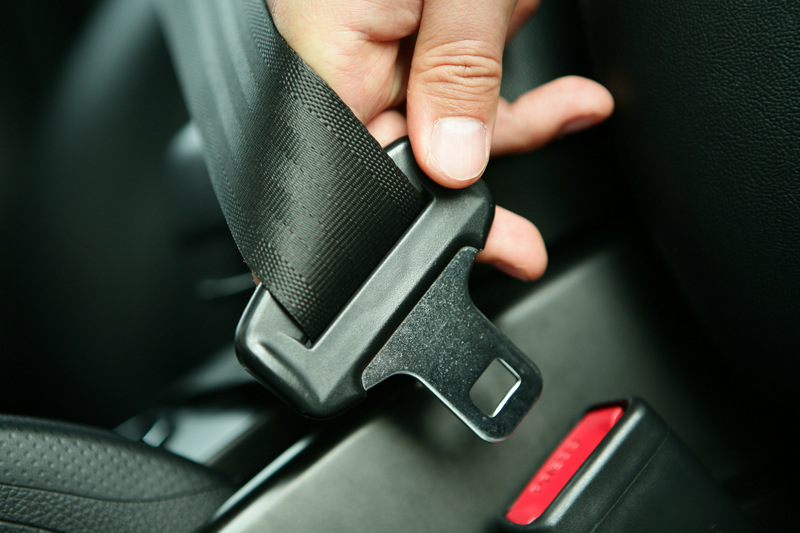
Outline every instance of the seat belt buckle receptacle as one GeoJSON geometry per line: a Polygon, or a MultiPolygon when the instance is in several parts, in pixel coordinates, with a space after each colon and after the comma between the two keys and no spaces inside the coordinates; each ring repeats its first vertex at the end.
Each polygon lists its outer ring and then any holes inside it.
{"type": "Polygon", "coordinates": [[[481,181],[465,189],[453,190],[438,186],[418,169],[407,138],[389,146],[386,151],[410,181],[430,198],[424,209],[314,344],[308,343],[301,329],[262,284],[258,286],[241,319],[236,334],[236,350],[240,363],[260,382],[300,412],[315,418],[333,417],[366,397],[366,391],[394,374],[406,374],[416,377],[481,438],[494,443],[508,438],[539,397],[543,383],[538,368],[474,306],[468,291],[468,279],[476,253],[483,248],[495,210],[487,186],[481,181]],[[505,370],[507,389],[490,406],[476,404],[474,386],[490,367],[505,370]]]}

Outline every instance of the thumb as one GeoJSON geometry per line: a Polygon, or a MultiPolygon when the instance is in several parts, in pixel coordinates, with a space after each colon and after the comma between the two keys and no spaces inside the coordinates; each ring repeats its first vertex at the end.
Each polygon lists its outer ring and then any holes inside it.
{"type": "Polygon", "coordinates": [[[481,176],[489,159],[502,75],[502,52],[516,0],[427,0],[424,4],[420,28],[414,51],[408,88],[407,111],[410,140],[419,165],[433,179],[444,186],[459,188],[468,186],[481,176]]]}

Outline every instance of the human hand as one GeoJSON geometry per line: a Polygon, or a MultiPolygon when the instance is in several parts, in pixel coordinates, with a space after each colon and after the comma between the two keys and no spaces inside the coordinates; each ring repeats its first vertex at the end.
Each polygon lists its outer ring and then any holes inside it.
{"type": "MultiPolygon", "coordinates": [[[[539,5],[537,0],[340,0],[266,0],[276,27],[290,46],[325,80],[383,146],[408,134],[418,164],[427,175],[443,186],[462,189],[480,179],[490,156],[525,152],[541,147],[557,137],[591,127],[611,115],[614,100],[606,89],[591,80],[573,76],[561,78],[526,93],[511,104],[499,96],[504,43],[539,5]],[[405,102],[405,115],[398,109],[405,102]]],[[[508,274],[525,280],[541,277],[548,260],[539,230],[525,219],[498,206],[485,248],[475,260],[493,264],[508,274]]]]}

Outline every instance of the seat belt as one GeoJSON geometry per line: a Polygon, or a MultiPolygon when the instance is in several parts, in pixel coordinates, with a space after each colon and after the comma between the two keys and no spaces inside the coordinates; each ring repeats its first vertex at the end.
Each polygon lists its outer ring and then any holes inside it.
{"type": "Polygon", "coordinates": [[[424,207],[423,194],[409,183],[349,109],[312,69],[306,65],[277,33],[263,0],[171,1],[159,2],[188,109],[201,134],[207,167],[220,205],[245,262],[312,340],[316,339],[424,207]]]}
{"type": "Polygon", "coordinates": [[[487,441],[507,438],[538,397],[542,382],[537,368],[472,305],[465,285],[475,253],[482,248],[495,210],[484,184],[461,191],[444,190],[418,171],[407,141],[385,152],[343,102],[279,35],[263,0],[157,0],[157,6],[190,115],[200,130],[206,163],[219,202],[244,261],[262,281],[236,330],[239,360],[266,386],[306,415],[331,417],[365,396],[365,391],[390,375],[401,372],[416,375],[487,441]],[[471,387],[496,358],[500,360],[515,381],[498,408],[479,409],[470,396],[471,387]],[[464,353],[464,340],[472,338],[471,348],[464,353]],[[445,364],[458,371],[442,371],[445,364]]]}

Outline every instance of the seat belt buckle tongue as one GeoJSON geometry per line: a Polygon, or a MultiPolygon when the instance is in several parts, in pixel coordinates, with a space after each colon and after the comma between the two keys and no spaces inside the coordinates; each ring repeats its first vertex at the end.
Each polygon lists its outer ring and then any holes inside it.
{"type": "Polygon", "coordinates": [[[303,332],[263,285],[258,286],[236,329],[236,351],[240,362],[256,379],[304,415],[323,419],[335,416],[364,398],[367,390],[396,373],[415,376],[482,439],[495,443],[508,438],[541,394],[542,380],[538,368],[474,306],[468,292],[468,277],[477,251],[483,248],[495,210],[487,187],[481,181],[463,190],[444,189],[425,176],[417,166],[407,138],[388,146],[387,153],[415,186],[430,194],[427,206],[317,340],[308,346],[303,332]],[[487,405],[481,401],[476,383],[499,369],[505,376],[507,389],[487,405]]]}

